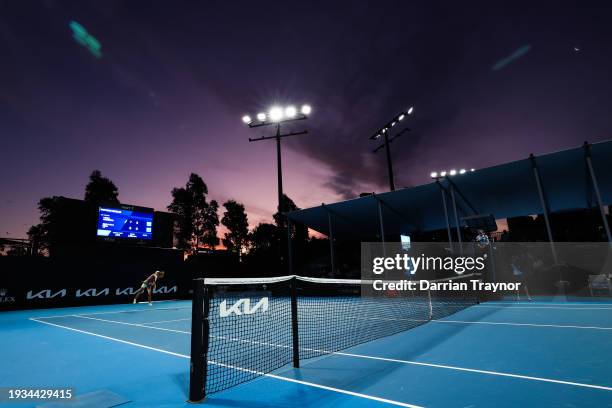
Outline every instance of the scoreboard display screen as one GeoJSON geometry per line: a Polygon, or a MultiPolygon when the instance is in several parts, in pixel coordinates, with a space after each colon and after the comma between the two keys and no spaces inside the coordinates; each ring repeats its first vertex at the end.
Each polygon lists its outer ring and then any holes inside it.
{"type": "Polygon", "coordinates": [[[151,240],[153,228],[153,212],[144,212],[121,208],[99,207],[97,229],[97,236],[101,237],[130,239],[139,240],[151,240]]]}

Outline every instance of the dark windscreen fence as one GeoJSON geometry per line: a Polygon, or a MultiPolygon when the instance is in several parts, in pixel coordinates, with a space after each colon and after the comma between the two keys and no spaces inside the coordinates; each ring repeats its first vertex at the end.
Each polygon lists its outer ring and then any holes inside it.
{"type": "Polygon", "coordinates": [[[490,246],[490,256],[488,280],[492,282],[513,282],[520,283],[520,290],[499,292],[497,295],[509,300],[526,300],[530,298],[546,301],[566,301],[599,298],[608,301],[612,298],[612,247],[606,242],[493,242],[490,246]]]}
{"type": "Polygon", "coordinates": [[[480,275],[471,274],[439,281],[465,283],[465,290],[430,290],[417,284],[416,290],[398,292],[387,290],[372,295],[368,290],[374,281],[311,278],[292,276],[273,278],[227,279],[199,279],[195,290],[192,341],[190,401],[200,401],[205,396],[231,387],[271,372],[291,363],[298,368],[299,361],[341,351],[366,342],[393,335],[454,313],[478,303],[476,292],[472,290],[470,280],[479,280],[480,275]],[[299,352],[294,354],[295,346],[299,352]]]}

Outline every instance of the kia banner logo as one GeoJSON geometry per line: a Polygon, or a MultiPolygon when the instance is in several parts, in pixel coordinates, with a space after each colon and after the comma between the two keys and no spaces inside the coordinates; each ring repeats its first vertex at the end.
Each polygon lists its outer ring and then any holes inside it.
{"type": "Polygon", "coordinates": [[[120,296],[134,295],[135,293],[135,291],[133,287],[129,287],[124,289],[118,288],[116,290],[115,295],[120,296]]]}
{"type": "Polygon", "coordinates": [[[153,291],[154,294],[162,294],[177,293],[178,289],[177,286],[174,286],[169,288],[165,286],[161,286],[153,291]]]}
{"type": "Polygon", "coordinates": [[[47,290],[42,290],[34,294],[32,290],[31,290],[27,292],[27,298],[28,300],[35,299],[49,299],[53,298],[58,297],[62,298],[66,296],[67,292],[67,289],[61,289],[54,293],[49,289],[45,289],[47,290]]]}
{"type": "Polygon", "coordinates": [[[94,288],[92,288],[84,291],[81,291],[79,288],[76,292],[76,297],[78,298],[84,296],[90,297],[91,296],[107,296],[109,293],[109,288],[106,288],[100,291],[94,288]]]}

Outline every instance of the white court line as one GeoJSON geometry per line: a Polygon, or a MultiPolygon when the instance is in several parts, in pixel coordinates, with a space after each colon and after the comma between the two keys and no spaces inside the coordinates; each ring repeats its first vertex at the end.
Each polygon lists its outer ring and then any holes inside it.
{"type": "MultiPolygon", "coordinates": [[[[460,371],[507,377],[524,379],[543,382],[561,384],[587,388],[601,389],[609,391],[612,391],[612,387],[603,386],[559,380],[508,373],[444,365],[406,360],[402,360],[390,358],[371,356],[352,353],[336,352],[302,347],[301,350],[316,352],[322,354],[327,354],[391,362],[406,364],[448,369],[460,371]]],[[[240,342],[282,348],[288,348],[291,346],[278,344],[248,340],[223,336],[212,336],[221,339],[240,342]]],[[[96,319],[92,318],[91,319],[109,322],[167,331],[171,331],[186,334],[191,334],[189,332],[146,326],[140,324],[120,322],[102,319],[96,319]]]]}
{"type": "Polygon", "coordinates": [[[190,318],[183,318],[183,319],[165,320],[161,321],[145,322],[139,323],[142,324],[147,324],[145,325],[153,324],[166,323],[182,321],[189,321],[192,319],[190,318]]]}
{"type": "Polygon", "coordinates": [[[570,310],[612,310],[612,307],[568,307],[546,306],[510,306],[492,305],[488,305],[481,304],[475,305],[470,307],[477,308],[495,308],[507,310],[522,309],[547,309],[570,310]]]}
{"type": "Polygon", "coordinates": [[[341,389],[336,388],[313,383],[280,376],[272,374],[264,374],[265,376],[285,381],[292,382],[313,387],[322,389],[341,393],[349,395],[368,399],[393,405],[401,406],[411,408],[423,408],[416,405],[404,403],[397,401],[387,399],[364,394],[341,389]]]}
{"type": "Polygon", "coordinates": [[[424,366],[437,368],[441,368],[460,371],[499,376],[523,379],[543,382],[567,385],[604,390],[608,391],[612,391],[612,387],[573,382],[546,378],[492,371],[467,368],[437,364],[388,358],[383,357],[369,356],[357,354],[340,352],[336,352],[331,354],[367,359],[370,359],[404,364],[424,366]]]}
{"type": "MultiPolygon", "coordinates": [[[[190,331],[186,331],[149,326],[145,324],[141,323],[133,323],[117,321],[81,316],[76,315],[73,317],[76,317],[104,322],[113,323],[131,326],[146,328],[150,329],[157,330],[165,331],[190,335],[192,333],[190,331]]],[[[291,348],[291,345],[283,345],[272,343],[255,341],[229,337],[225,336],[217,336],[211,335],[211,337],[238,342],[274,347],[291,348]]],[[[303,348],[304,350],[317,351],[319,350],[315,350],[303,348]]]]}
{"type": "Polygon", "coordinates": [[[537,327],[561,328],[582,329],[605,330],[612,330],[612,327],[590,326],[561,325],[543,324],[520,323],[502,322],[473,321],[442,320],[432,320],[431,323],[445,323],[468,324],[474,324],[497,325],[522,326],[537,327]]]}
{"type": "MultiPolygon", "coordinates": [[[[299,380],[280,376],[268,373],[261,373],[256,371],[215,362],[213,361],[207,361],[211,364],[236,369],[242,371],[250,372],[283,381],[295,383],[311,387],[318,388],[330,391],[353,396],[366,399],[408,408],[424,408],[420,406],[387,399],[365,394],[355,392],[347,390],[299,380]]],[[[35,318],[30,318],[30,320],[49,325],[105,339],[142,348],[167,354],[187,359],[190,359],[190,356],[144,345],[99,334],[39,320],[35,318]]]]}
{"type": "Polygon", "coordinates": [[[93,315],[116,314],[126,313],[143,312],[147,312],[165,310],[180,310],[191,309],[191,306],[187,307],[179,307],[157,308],[135,309],[115,311],[100,312],[96,312],[79,314],[52,315],[53,316],[36,316],[31,319],[47,319],[52,318],[71,317],[84,315],[87,316],[93,315]]]}
{"type": "Polygon", "coordinates": [[[529,302],[524,301],[520,301],[510,302],[512,301],[504,302],[499,302],[493,301],[487,302],[487,304],[494,305],[525,305],[536,306],[540,305],[545,306],[607,306],[612,307],[612,302],[607,303],[575,302],[571,301],[565,302],[543,302],[536,300],[529,302]]]}
{"type": "Polygon", "coordinates": [[[148,326],[144,324],[132,323],[117,321],[97,318],[81,315],[73,315],[73,317],[92,320],[105,322],[119,324],[132,326],[146,328],[178,333],[187,334],[191,334],[191,332],[165,328],[156,327],[148,326]]]}
{"type": "Polygon", "coordinates": [[[409,321],[427,323],[425,322],[438,323],[472,324],[504,325],[515,326],[544,327],[547,328],[560,328],[583,329],[606,330],[612,330],[612,327],[592,326],[562,325],[528,323],[500,322],[476,321],[443,320],[416,319],[396,318],[385,318],[349,317],[352,319],[362,320],[387,321],[409,321]]]}

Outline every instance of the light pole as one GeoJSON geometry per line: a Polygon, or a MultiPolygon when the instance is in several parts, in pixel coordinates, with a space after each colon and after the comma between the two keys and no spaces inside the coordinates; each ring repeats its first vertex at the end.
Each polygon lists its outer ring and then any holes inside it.
{"type": "MultiPolygon", "coordinates": [[[[308,119],[312,110],[310,106],[305,104],[301,106],[299,111],[295,106],[291,105],[285,107],[275,106],[271,107],[267,113],[261,112],[256,115],[255,120],[248,115],[244,115],[242,118],[243,123],[249,126],[249,128],[255,128],[265,126],[275,126],[276,132],[274,136],[263,136],[256,138],[249,138],[249,142],[276,139],[277,167],[278,203],[278,210],[281,220],[280,226],[281,230],[280,238],[281,242],[284,235],[285,223],[285,212],[283,196],[282,164],[281,147],[281,139],[286,137],[307,134],[308,130],[304,130],[297,132],[291,132],[283,134],[281,131],[281,124],[291,122],[308,119]]],[[[291,255],[290,242],[290,231],[288,228],[287,233],[287,246],[289,259],[291,255]]],[[[288,265],[289,272],[291,275],[291,261],[289,260],[288,265]]]]}
{"type": "MultiPolygon", "coordinates": [[[[437,183],[441,191],[448,237],[452,252],[452,239],[449,219],[446,201],[446,191],[440,182],[440,179],[447,179],[449,182],[449,189],[453,211],[460,254],[463,250],[462,245],[461,229],[460,227],[456,201],[455,196],[455,189],[453,184],[449,179],[458,175],[463,175],[469,172],[465,169],[461,169],[458,171],[454,169],[449,171],[443,170],[438,173],[435,171],[430,173],[430,177],[437,183]]],[[[474,167],[468,171],[471,172],[475,172],[474,167]]]]}
{"type": "Polygon", "coordinates": [[[406,111],[402,111],[384,126],[375,132],[370,138],[372,140],[377,140],[382,136],[384,140],[383,144],[380,145],[372,151],[375,153],[384,147],[386,151],[386,158],[390,191],[394,191],[395,187],[392,163],[390,148],[390,144],[394,139],[411,130],[408,128],[404,128],[393,137],[389,137],[390,130],[397,125],[408,116],[413,113],[413,107],[409,107],[406,111]]]}

